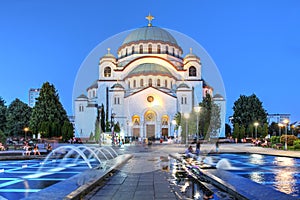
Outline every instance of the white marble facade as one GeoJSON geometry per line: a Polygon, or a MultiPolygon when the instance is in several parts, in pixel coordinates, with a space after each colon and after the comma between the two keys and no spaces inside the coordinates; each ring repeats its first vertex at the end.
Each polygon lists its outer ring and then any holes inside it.
{"type": "Polygon", "coordinates": [[[115,114],[114,120],[119,122],[122,136],[150,137],[173,136],[174,132],[174,126],[171,122],[177,112],[191,112],[194,106],[196,106],[206,93],[210,93],[221,107],[221,114],[222,126],[220,130],[220,137],[224,137],[225,128],[225,101],[222,96],[213,94],[213,88],[207,85],[202,78],[201,71],[202,71],[201,60],[198,56],[192,53],[192,49],[185,56],[183,51],[173,36],[167,31],[161,28],[153,26],[150,21],[148,26],[136,29],[128,35],[118,49],[118,55],[111,54],[109,49],[107,55],[99,55],[99,77],[87,90],[87,94],[80,95],[75,101],[75,125],[77,137],[88,138],[90,134],[95,132],[95,123],[97,115],[97,108],[103,104],[105,111],[108,111],[109,121],[112,113],[115,114]]]}

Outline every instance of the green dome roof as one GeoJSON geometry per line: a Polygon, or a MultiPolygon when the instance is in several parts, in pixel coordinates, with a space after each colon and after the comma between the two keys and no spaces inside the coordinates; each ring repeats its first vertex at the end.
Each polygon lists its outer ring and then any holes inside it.
{"type": "Polygon", "coordinates": [[[148,40],[158,41],[165,42],[177,45],[177,42],[173,36],[167,31],[161,28],[152,26],[149,26],[145,27],[139,28],[131,32],[125,39],[123,43],[123,45],[126,44],[133,42],[148,40]]]}
{"type": "Polygon", "coordinates": [[[130,72],[127,77],[137,76],[144,75],[159,75],[172,77],[172,75],[170,71],[166,68],[161,65],[153,63],[144,63],[139,65],[130,72]]]}

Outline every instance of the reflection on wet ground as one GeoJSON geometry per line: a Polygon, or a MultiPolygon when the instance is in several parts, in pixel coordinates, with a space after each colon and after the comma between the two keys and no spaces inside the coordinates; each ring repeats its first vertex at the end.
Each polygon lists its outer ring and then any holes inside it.
{"type": "MultiPolygon", "coordinates": [[[[204,178],[196,165],[193,166],[186,162],[182,163],[177,160],[173,158],[169,158],[169,169],[170,167],[169,173],[172,175],[169,179],[170,184],[177,196],[181,199],[216,199],[214,200],[223,199],[227,200],[234,199],[234,197],[214,186],[210,183],[204,178]]],[[[202,164],[206,168],[210,166],[201,163],[197,163],[199,167],[202,164]]]]}

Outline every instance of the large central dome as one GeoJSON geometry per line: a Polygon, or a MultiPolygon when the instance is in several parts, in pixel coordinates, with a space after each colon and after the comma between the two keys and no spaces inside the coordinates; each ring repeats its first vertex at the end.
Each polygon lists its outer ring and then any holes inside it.
{"type": "Polygon", "coordinates": [[[153,26],[149,26],[145,27],[139,28],[131,32],[125,39],[122,45],[134,42],[143,41],[148,40],[157,41],[174,44],[177,45],[177,42],[173,36],[167,31],[161,28],[153,26]]]}

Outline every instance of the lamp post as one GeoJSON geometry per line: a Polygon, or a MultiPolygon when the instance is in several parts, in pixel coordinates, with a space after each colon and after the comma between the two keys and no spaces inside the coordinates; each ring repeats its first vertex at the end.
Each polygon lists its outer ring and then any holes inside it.
{"type": "Polygon", "coordinates": [[[279,123],[278,124],[279,132],[279,136],[281,136],[281,129],[283,126],[283,124],[279,123]]]}
{"type": "Polygon", "coordinates": [[[257,126],[260,124],[257,122],[254,123],[255,129],[255,136],[257,140],[257,126]]]}
{"type": "Polygon", "coordinates": [[[287,128],[289,121],[290,120],[286,119],[283,121],[285,125],[285,150],[287,150],[287,128]]]}
{"type": "Polygon", "coordinates": [[[195,108],[194,106],[194,111],[196,112],[197,118],[196,131],[197,129],[197,142],[199,139],[199,113],[201,109],[201,107],[200,106],[196,106],[195,108]]]}
{"type": "Polygon", "coordinates": [[[113,140],[115,140],[114,129],[114,121],[115,113],[112,113],[111,116],[111,125],[112,139],[112,145],[115,145],[115,141],[113,140]]]}
{"type": "Polygon", "coordinates": [[[102,137],[101,139],[102,134],[100,133],[102,133],[101,129],[102,129],[101,125],[101,121],[102,107],[101,108],[100,106],[98,115],[99,119],[98,117],[99,123],[99,146],[101,146],[101,141],[102,137]]]}
{"type": "Polygon", "coordinates": [[[175,129],[176,124],[176,120],[172,120],[173,130],[173,134],[174,138],[176,138],[175,129]]]}
{"type": "Polygon", "coordinates": [[[184,117],[186,120],[186,147],[188,144],[188,120],[190,116],[189,113],[185,113],[184,116],[184,117]]]}
{"type": "Polygon", "coordinates": [[[29,128],[27,127],[24,128],[25,136],[25,142],[27,137],[27,133],[29,130],[29,128]]]}

